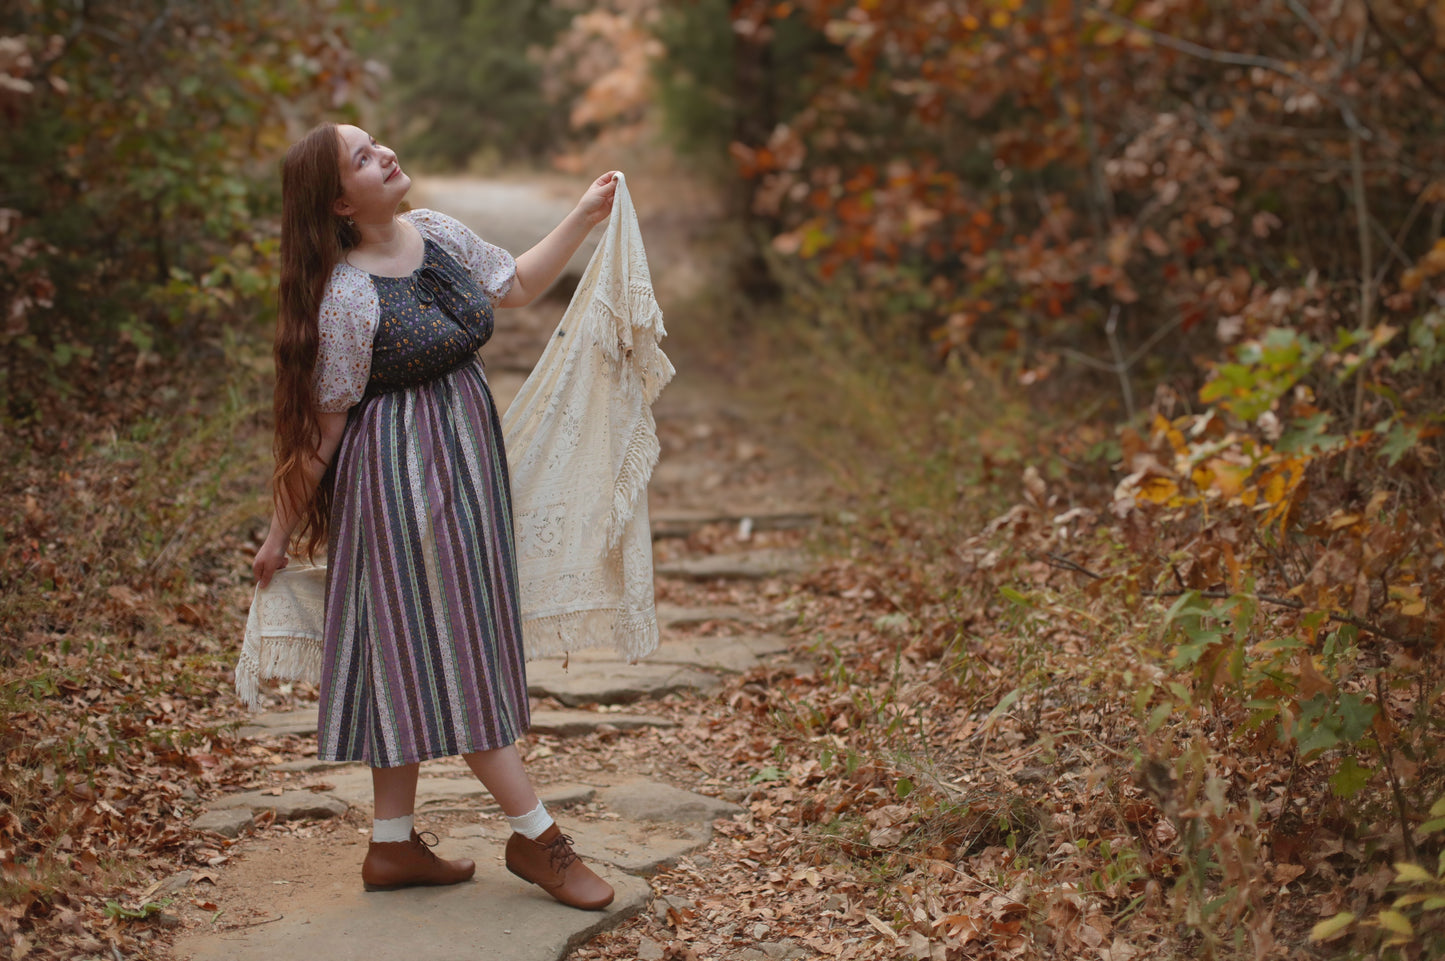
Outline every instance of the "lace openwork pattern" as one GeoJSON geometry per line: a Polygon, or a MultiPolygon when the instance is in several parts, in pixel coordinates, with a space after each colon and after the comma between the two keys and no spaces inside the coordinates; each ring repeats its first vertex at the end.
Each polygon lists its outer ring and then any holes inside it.
{"type": "Polygon", "coordinates": [[[621,177],[605,234],[547,348],[503,419],[512,479],[525,650],[529,659],[588,647],[611,646],[625,659],[636,660],[654,651],[659,640],[653,594],[651,539],[645,491],[660,452],[651,406],[675,370],[659,346],[665,332],[628,188],[621,177]]]}

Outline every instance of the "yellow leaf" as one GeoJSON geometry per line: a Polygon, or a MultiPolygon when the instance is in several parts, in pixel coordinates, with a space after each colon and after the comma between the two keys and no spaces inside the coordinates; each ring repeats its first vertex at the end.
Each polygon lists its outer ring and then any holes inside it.
{"type": "Polygon", "coordinates": [[[1397,862],[1394,866],[1397,873],[1395,881],[1407,883],[1431,883],[1436,879],[1423,868],[1417,864],[1406,862],[1397,862]]]}
{"type": "Polygon", "coordinates": [[[989,17],[990,26],[995,29],[1002,30],[1008,26],[1011,18],[1008,12],[1003,10],[995,10],[989,17]]]}
{"type": "Polygon", "coordinates": [[[1249,467],[1230,463],[1218,458],[1214,458],[1207,462],[1208,471],[1213,475],[1211,485],[1214,490],[1229,498],[1239,495],[1251,471],[1249,467]]]}
{"type": "Polygon", "coordinates": [[[1165,504],[1180,493],[1177,484],[1167,477],[1152,475],[1144,480],[1139,486],[1139,497],[1158,504],[1165,504]]]}
{"type": "Polygon", "coordinates": [[[1361,515],[1357,514],[1341,514],[1337,513],[1329,519],[1328,524],[1330,530],[1337,531],[1352,526],[1361,520],[1361,515]]]}
{"type": "Polygon", "coordinates": [[[1355,920],[1355,915],[1349,911],[1344,911],[1313,926],[1309,936],[1310,941],[1326,941],[1337,937],[1345,931],[1355,920]]]}
{"type": "Polygon", "coordinates": [[[1379,912],[1377,919],[1379,925],[1390,931],[1408,938],[1415,936],[1413,926],[1409,919],[1399,912],[1387,909],[1379,912]]]}

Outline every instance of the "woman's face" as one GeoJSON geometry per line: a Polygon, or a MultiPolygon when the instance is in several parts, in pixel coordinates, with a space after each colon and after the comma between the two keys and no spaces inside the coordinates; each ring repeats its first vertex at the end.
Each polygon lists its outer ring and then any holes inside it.
{"type": "Polygon", "coordinates": [[[356,126],[342,125],[337,128],[340,141],[339,158],[343,193],[336,203],[336,214],[361,222],[385,220],[392,217],[411,184],[411,179],[400,167],[394,152],[378,143],[370,134],[356,126]]]}

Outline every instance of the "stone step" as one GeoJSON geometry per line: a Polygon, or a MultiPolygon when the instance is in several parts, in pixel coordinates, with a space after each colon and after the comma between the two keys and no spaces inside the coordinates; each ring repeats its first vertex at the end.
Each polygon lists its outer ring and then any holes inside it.
{"type": "Polygon", "coordinates": [[[315,707],[291,711],[277,712],[266,712],[253,714],[238,728],[237,732],[241,737],[315,736],[317,732],[318,713],[315,707]]]}
{"type": "MultiPolygon", "coordinates": [[[[667,665],[733,673],[743,673],[761,664],[765,658],[787,652],[789,648],[786,638],[769,634],[748,634],[742,635],[680,638],[665,640],[640,663],[646,665],[667,665]]],[[[600,648],[572,653],[570,660],[572,670],[584,672],[597,664],[621,664],[614,653],[600,648]]]]}
{"type": "MultiPolygon", "coordinates": [[[[203,961],[395,961],[425,957],[429,961],[557,961],[576,947],[644,910],[652,892],[648,883],[597,860],[592,863],[617,892],[613,904],[601,912],[580,911],[552,900],[542,889],[514,878],[496,856],[498,846],[490,839],[447,838],[439,850],[445,858],[471,857],[478,865],[472,880],[452,886],[367,893],[360,883],[359,868],[364,846],[316,852],[304,871],[281,866],[277,877],[259,881],[244,902],[255,917],[237,919],[220,912],[214,932],[179,940],[176,955],[203,961]],[[318,874],[326,885],[321,890],[297,890],[318,874]]],[[[217,891],[206,894],[224,909],[227,899],[217,891]]]]}
{"type": "Polygon", "coordinates": [[[659,628],[665,631],[672,628],[693,626],[711,621],[749,623],[754,620],[754,616],[743,608],[728,606],[689,607],[663,603],[656,606],[659,628]]]}
{"type": "Polygon", "coordinates": [[[768,531],[800,529],[816,524],[820,518],[816,512],[799,510],[776,510],[736,508],[724,510],[672,509],[658,509],[649,515],[653,539],[686,537],[707,525],[718,524],[740,525],[746,520],[753,531],[768,531]]]}
{"type": "Polygon", "coordinates": [[[624,704],[690,690],[709,692],[721,685],[715,676],[694,669],[675,665],[643,663],[630,665],[614,660],[590,662],[583,667],[564,669],[562,660],[545,659],[528,664],[528,693],[535,697],[552,697],[569,707],[591,704],[624,704]]]}
{"type": "Polygon", "coordinates": [[[711,555],[656,564],[655,571],[659,576],[696,581],[725,580],[757,580],[805,573],[811,566],[807,558],[798,553],[773,549],[762,549],[753,551],[711,555]]]}
{"type": "Polygon", "coordinates": [[[287,838],[283,848],[273,838],[243,842],[245,857],[233,862],[205,892],[208,908],[192,908],[189,899],[179,899],[193,933],[180,937],[175,955],[198,961],[315,961],[319,958],[390,961],[423,956],[432,961],[558,961],[579,944],[643,910],[652,891],[641,878],[710,843],[713,821],[742,811],[737,805],[654,781],[636,779],[609,786],[558,785],[541,793],[549,807],[563,808],[558,795],[581,792],[606,815],[600,819],[563,813],[559,820],[580,853],[616,888],[617,898],[605,912],[583,912],[559,905],[538,888],[524,884],[506,871],[500,855],[508,830],[500,821],[466,823],[449,830],[437,852],[446,858],[469,857],[478,862],[474,880],[450,887],[364,893],[358,870],[366,849],[366,830],[336,832],[329,837],[287,838]],[[425,949],[417,954],[422,931],[425,949]]]}
{"type": "Polygon", "coordinates": [[[531,714],[531,725],[528,733],[565,737],[584,736],[595,732],[602,726],[621,731],[649,728],[666,729],[676,727],[675,722],[655,716],[578,710],[533,710],[531,714]]]}

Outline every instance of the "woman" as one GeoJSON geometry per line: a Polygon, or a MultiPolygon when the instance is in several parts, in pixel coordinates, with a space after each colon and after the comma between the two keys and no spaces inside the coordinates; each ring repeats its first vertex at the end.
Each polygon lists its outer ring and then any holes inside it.
{"type": "Polygon", "coordinates": [[[253,567],[260,586],[285,564],[293,536],[308,554],[327,542],[328,569],[318,757],[371,765],[375,800],[373,835],[361,873],[368,890],[457,883],[473,876],[473,861],[439,859],[412,827],[419,761],[459,753],[501,806],[513,829],[505,850],[508,869],[576,908],[601,909],[613,900],[612,888],[580,861],[537,797],[514,743],[529,727],[508,476],[500,423],[476,350],[491,336],[494,308],[525,305],[547,288],[593,227],[608,217],[616,188],[611,172],[594,181],[574,210],[541,243],[515,259],[447,216],[428,210],[398,212],[411,182],[391,151],[357,126],[322,124],[289,149],[283,167],[282,265],[277,336],[275,515],[253,567]]]}

